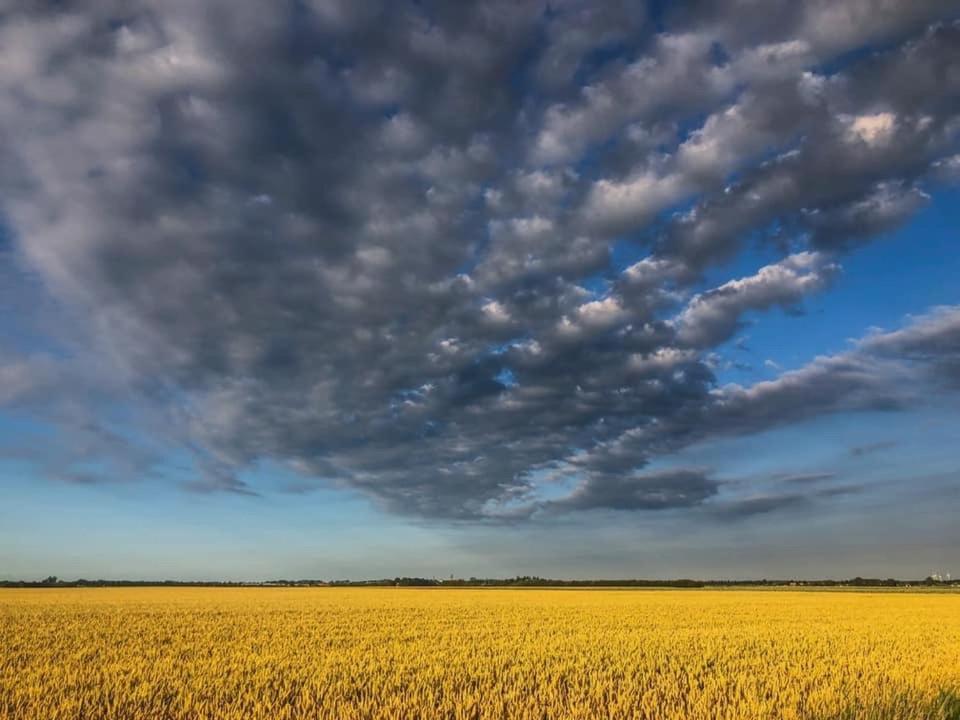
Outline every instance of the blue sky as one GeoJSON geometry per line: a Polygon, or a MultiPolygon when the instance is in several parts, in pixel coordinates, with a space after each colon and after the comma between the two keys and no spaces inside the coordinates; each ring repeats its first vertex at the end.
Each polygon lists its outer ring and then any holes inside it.
{"type": "Polygon", "coordinates": [[[711,578],[901,576],[955,571],[960,503],[960,297],[957,292],[960,158],[960,27],[956,13],[937,2],[784,2],[761,18],[736,0],[710,6],[632,3],[342,3],[331,0],[293,9],[242,2],[193,8],[142,2],[0,14],[0,44],[6,57],[0,181],[0,291],[7,311],[0,321],[0,579],[45,577],[230,579],[500,576],[711,578]]]}

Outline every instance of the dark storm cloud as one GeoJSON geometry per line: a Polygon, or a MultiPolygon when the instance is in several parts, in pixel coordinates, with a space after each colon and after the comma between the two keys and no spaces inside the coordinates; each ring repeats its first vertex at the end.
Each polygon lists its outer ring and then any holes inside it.
{"type": "Polygon", "coordinates": [[[154,454],[112,450],[145,435],[165,440],[194,459],[190,490],[251,493],[239,475],[262,461],[277,462],[304,478],[296,487],[333,486],[359,490],[390,511],[448,519],[518,518],[534,510],[659,509],[712,503],[719,486],[705,474],[643,472],[650,460],[707,437],[747,434],[841,410],[895,410],[918,401],[923,383],[960,388],[953,307],[756,386],[717,386],[713,353],[755,313],[800,307],[807,296],[842,280],[841,257],[915,213],[932,184],[952,181],[960,122],[960,46],[948,3],[782,3],[776,26],[736,1],[652,18],[640,4],[556,3],[192,2],[188,1],[7,6],[0,10],[0,201],[20,258],[84,327],[72,350],[81,362],[51,356],[51,367],[69,367],[74,379],[54,403],[45,365],[14,356],[0,364],[0,402],[48,416],[70,438],[62,465],[77,478],[92,461],[107,475],[155,472],[154,454]],[[701,286],[702,274],[760,235],[785,248],[779,260],[713,288],[701,286]],[[624,270],[611,265],[610,243],[621,232],[650,245],[650,255],[624,270]],[[566,498],[544,500],[544,477],[574,476],[576,489],[566,498]],[[137,422],[98,417],[119,398],[137,407],[137,422]],[[102,429],[123,425],[125,433],[91,432],[90,413],[102,429]],[[606,290],[586,289],[599,274],[611,280],[606,290]],[[683,204],[694,209],[666,219],[663,213],[683,204]]]}

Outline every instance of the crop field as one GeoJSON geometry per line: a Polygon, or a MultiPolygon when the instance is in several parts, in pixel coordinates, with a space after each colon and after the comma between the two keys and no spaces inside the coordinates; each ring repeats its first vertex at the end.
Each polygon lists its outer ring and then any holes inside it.
{"type": "Polygon", "coordinates": [[[261,588],[0,590],[0,719],[43,720],[90,718],[144,719],[423,718],[904,718],[960,718],[960,594],[908,593],[745,591],[261,588]]]}

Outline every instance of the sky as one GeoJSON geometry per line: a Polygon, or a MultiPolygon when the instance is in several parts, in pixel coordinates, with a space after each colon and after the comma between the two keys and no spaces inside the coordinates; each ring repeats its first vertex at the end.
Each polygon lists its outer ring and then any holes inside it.
{"type": "Polygon", "coordinates": [[[960,8],[949,0],[713,0],[709,2],[380,2],[376,0],[0,2],[0,389],[0,579],[68,578],[217,579],[433,577],[720,578],[921,577],[960,570],[960,8]]]}

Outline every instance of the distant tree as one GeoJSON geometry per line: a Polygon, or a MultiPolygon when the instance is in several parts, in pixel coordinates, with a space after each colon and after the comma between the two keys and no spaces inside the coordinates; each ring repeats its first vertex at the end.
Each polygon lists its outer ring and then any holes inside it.
{"type": "Polygon", "coordinates": [[[47,577],[43,580],[43,584],[52,585],[57,584],[58,580],[57,576],[52,575],[47,577]]]}

